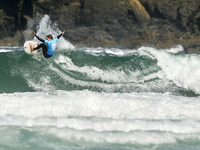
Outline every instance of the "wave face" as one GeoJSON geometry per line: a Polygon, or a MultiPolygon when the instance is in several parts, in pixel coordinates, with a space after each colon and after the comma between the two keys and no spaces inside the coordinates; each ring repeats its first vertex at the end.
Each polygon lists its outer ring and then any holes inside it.
{"type": "Polygon", "coordinates": [[[24,53],[23,49],[8,51],[4,51],[0,53],[0,60],[1,74],[0,85],[1,83],[0,91],[1,93],[8,92],[42,91],[64,90],[68,91],[75,90],[85,90],[109,92],[147,92],[164,93],[168,92],[174,95],[194,96],[200,94],[199,75],[200,71],[198,64],[200,63],[198,55],[183,55],[155,49],[150,47],[142,47],[136,50],[123,50],[115,48],[76,48],[72,49],[58,49],[55,55],[50,59],[44,59],[41,52],[36,55],[28,55],[24,53]]]}

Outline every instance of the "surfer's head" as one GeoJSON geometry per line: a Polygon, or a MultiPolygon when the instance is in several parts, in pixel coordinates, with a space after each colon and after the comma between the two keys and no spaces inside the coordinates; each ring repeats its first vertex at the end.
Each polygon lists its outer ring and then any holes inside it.
{"type": "Polygon", "coordinates": [[[47,35],[46,38],[46,40],[50,40],[49,41],[53,39],[53,36],[51,35],[47,35]]]}

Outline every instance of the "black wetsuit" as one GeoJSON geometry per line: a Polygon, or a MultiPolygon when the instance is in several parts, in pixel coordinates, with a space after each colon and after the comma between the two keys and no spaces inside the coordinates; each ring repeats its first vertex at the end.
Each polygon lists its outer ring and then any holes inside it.
{"type": "MultiPolygon", "coordinates": [[[[47,53],[48,51],[47,45],[45,44],[45,40],[41,39],[39,36],[35,35],[38,40],[44,43],[39,44],[36,48],[32,49],[34,50],[38,50],[36,49],[42,48],[43,52],[43,56],[46,58],[49,58],[53,55],[50,55],[47,53]]],[[[57,36],[58,40],[62,35],[62,32],[61,34],[57,36]]]]}

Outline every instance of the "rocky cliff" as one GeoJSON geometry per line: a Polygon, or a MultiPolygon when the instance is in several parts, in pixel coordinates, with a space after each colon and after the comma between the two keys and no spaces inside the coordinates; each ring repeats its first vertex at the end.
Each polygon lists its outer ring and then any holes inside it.
{"type": "Polygon", "coordinates": [[[200,0],[167,0],[163,1],[157,0],[80,0],[61,0],[57,1],[53,0],[8,0],[4,1],[0,1],[0,45],[13,44],[22,44],[24,41],[24,32],[27,26],[27,22],[34,18],[40,18],[47,14],[51,16],[51,19],[57,22],[60,29],[67,32],[65,36],[72,44],[82,46],[111,46],[120,45],[126,48],[134,48],[146,45],[150,45],[159,48],[166,48],[181,44],[191,53],[199,53],[200,31],[199,33],[200,23],[200,0]]]}

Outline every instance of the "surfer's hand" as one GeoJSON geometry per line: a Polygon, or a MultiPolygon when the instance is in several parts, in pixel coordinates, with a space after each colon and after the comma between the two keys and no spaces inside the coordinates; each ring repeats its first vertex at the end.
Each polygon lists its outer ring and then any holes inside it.
{"type": "Polygon", "coordinates": [[[37,34],[33,31],[31,32],[35,35],[37,34]]]}
{"type": "Polygon", "coordinates": [[[62,36],[65,32],[64,30],[62,33],[62,36]]]}

